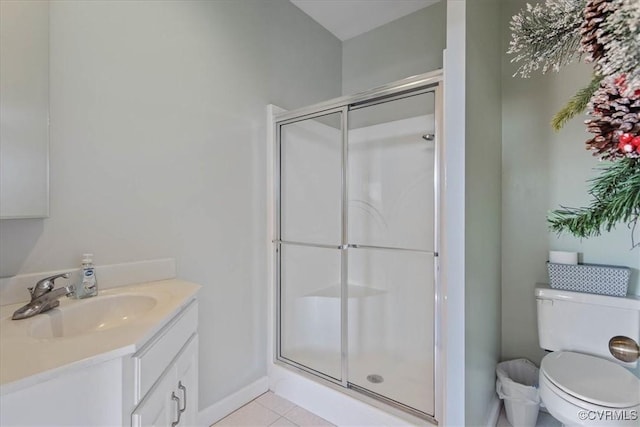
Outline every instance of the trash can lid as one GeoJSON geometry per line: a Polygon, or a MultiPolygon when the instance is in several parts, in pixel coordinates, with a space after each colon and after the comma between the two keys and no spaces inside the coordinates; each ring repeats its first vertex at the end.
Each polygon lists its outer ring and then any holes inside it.
{"type": "Polygon", "coordinates": [[[624,408],[640,404],[640,380],[623,367],[613,362],[598,357],[572,352],[553,352],[543,358],[540,367],[542,373],[556,386],[572,396],[598,405],[617,408],[624,408]]]}

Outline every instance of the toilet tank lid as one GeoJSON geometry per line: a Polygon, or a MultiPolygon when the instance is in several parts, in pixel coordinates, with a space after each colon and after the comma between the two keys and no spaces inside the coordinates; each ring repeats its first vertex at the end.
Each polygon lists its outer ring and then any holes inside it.
{"type": "Polygon", "coordinates": [[[535,289],[535,298],[542,299],[561,300],[565,301],[614,307],[635,310],[640,310],[640,296],[632,296],[619,297],[604,295],[576,292],[550,288],[548,285],[538,284],[535,289]]]}
{"type": "Polygon", "coordinates": [[[571,352],[553,352],[543,358],[540,368],[541,373],[559,388],[579,399],[599,405],[609,407],[625,408],[640,404],[640,380],[629,371],[613,362],[593,356],[571,352]]]}

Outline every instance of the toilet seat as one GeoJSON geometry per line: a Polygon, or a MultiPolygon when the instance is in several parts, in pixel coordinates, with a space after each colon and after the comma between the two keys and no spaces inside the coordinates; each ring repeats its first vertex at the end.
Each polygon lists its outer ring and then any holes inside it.
{"type": "Polygon", "coordinates": [[[640,405],[640,380],[627,370],[615,363],[598,357],[577,353],[560,351],[551,353],[544,357],[541,363],[540,372],[556,387],[570,396],[590,404],[610,408],[627,408],[640,405]]]}

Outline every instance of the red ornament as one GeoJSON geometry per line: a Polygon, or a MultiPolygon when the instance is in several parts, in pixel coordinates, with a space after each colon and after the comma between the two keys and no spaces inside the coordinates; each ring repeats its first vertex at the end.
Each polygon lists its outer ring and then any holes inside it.
{"type": "Polygon", "coordinates": [[[634,137],[632,134],[628,133],[622,133],[619,137],[619,142],[622,144],[626,144],[630,142],[631,142],[634,137]]]}
{"type": "Polygon", "coordinates": [[[631,143],[627,143],[619,142],[618,146],[619,150],[625,153],[629,153],[633,152],[635,148],[631,143]]]}
{"type": "Polygon", "coordinates": [[[640,148],[640,136],[636,136],[629,142],[635,147],[636,147],[640,148]]]}

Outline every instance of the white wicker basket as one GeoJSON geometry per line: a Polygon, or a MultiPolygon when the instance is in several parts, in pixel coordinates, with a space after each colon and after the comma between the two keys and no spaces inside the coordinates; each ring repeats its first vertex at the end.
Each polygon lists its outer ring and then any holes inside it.
{"type": "Polygon", "coordinates": [[[627,292],[630,275],[630,269],[626,267],[590,264],[580,264],[576,265],[564,264],[559,264],[547,262],[550,284],[551,288],[573,291],[599,294],[615,296],[625,296],[627,292]]]}

